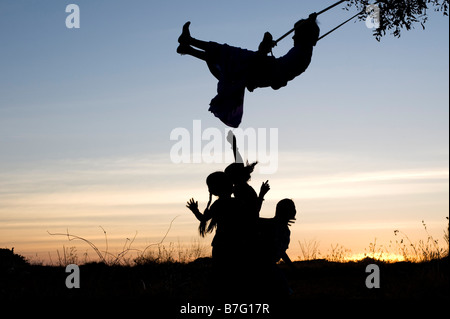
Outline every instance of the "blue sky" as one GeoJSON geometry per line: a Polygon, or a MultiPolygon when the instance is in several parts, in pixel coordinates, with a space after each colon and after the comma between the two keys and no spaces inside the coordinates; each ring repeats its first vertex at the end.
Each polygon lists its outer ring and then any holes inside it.
{"type": "MultiPolygon", "coordinates": [[[[182,25],[190,19],[192,36],[256,50],[266,30],[276,38],[291,28],[296,21],[329,5],[331,1],[226,1],[74,1],[81,9],[81,29],[67,29],[65,25],[67,1],[1,1],[0,6],[0,150],[0,247],[13,247],[28,254],[53,252],[65,242],[51,237],[45,231],[61,232],[69,228],[78,234],[102,238],[101,225],[120,241],[138,230],[143,245],[161,238],[171,220],[179,215],[167,240],[186,241],[197,238],[195,221],[183,205],[194,196],[205,206],[208,194],[203,181],[210,172],[223,169],[227,164],[173,164],[169,155],[173,143],[168,136],[175,127],[192,130],[193,120],[201,120],[202,128],[226,128],[207,111],[209,102],[216,93],[216,82],[203,62],[174,52],[182,25]]],[[[431,12],[426,28],[403,32],[400,39],[387,36],[377,43],[363,22],[350,23],[323,40],[316,47],[311,65],[305,73],[281,90],[260,89],[246,95],[242,128],[278,128],[278,172],[267,176],[255,172],[251,184],[257,189],[262,181],[269,179],[272,187],[261,214],[271,216],[277,201],[285,197],[295,199],[301,215],[293,230],[292,249],[298,249],[297,240],[318,240],[324,252],[331,243],[341,243],[356,252],[361,251],[376,237],[388,242],[397,227],[421,236],[421,219],[428,222],[430,231],[440,238],[448,215],[448,149],[449,67],[448,18],[431,12]]],[[[330,29],[354,13],[337,8],[319,17],[322,33],[330,29]]],[[[292,45],[291,38],[287,38],[274,49],[275,56],[283,55],[292,45]]]]}

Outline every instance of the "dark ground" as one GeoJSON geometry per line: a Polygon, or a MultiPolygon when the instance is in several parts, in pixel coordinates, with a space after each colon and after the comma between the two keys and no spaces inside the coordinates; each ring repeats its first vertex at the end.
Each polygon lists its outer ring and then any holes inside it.
{"type": "MultiPolygon", "coordinates": [[[[30,299],[35,300],[58,300],[67,301],[131,299],[146,302],[162,307],[169,307],[173,314],[165,318],[183,318],[179,313],[182,305],[203,305],[216,303],[211,296],[211,260],[206,258],[188,264],[172,263],[149,263],[133,266],[110,266],[99,263],[92,263],[80,266],[80,289],[68,289],[65,284],[67,275],[64,267],[29,265],[21,256],[12,254],[3,249],[0,258],[0,300],[4,302],[30,299]]],[[[448,258],[422,263],[399,262],[395,263],[385,263],[369,259],[358,262],[336,263],[322,260],[295,262],[296,269],[291,269],[284,265],[279,265],[284,272],[294,293],[285,301],[299,310],[317,302],[331,301],[339,305],[342,301],[367,302],[372,305],[389,302],[399,305],[404,301],[412,301],[423,305],[426,300],[431,304],[446,304],[450,300],[448,258]],[[367,277],[366,268],[368,264],[378,264],[380,271],[380,288],[367,289],[365,281],[367,277]]],[[[238,302],[255,303],[271,302],[267,300],[254,300],[250,298],[238,302]]],[[[259,318],[270,318],[260,314],[259,318]]],[[[195,318],[203,317],[197,314],[195,318]]]]}

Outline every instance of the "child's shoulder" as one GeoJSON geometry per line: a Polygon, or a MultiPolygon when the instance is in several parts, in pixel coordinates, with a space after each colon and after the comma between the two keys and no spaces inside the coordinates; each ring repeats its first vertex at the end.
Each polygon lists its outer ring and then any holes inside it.
{"type": "Polygon", "coordinates": [[[253,196],[257,197],[257,194],[253,187],[247,183],[239,183],[234,186],[234,190],[236,194],[237,193],[247,196],[253,196]]]}
{"type": "Polygon", "coordinates": [[[212,204],[210,209],[218,209],[234,207],[238,207],[241,205],[241,201],[238,199],[231,197],[229,198],[219,198],[212,204]]]}

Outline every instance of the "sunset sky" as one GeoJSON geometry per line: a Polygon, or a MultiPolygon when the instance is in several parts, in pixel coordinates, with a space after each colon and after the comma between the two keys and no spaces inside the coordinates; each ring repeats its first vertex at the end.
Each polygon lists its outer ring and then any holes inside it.
{"type": "MultiPolygon", "coordinates": [[[[296,21],[329,5],[334,1],[213,1],[75,0],[80,9],[80,29],[66,28],[66,6],[72,2],[8,0],[0,2],[0,248],[14,248],[16,252],[36,260],[47,260],[63,247],[76,246],[80,255],[89,249],[87,244],[48,234],[69,232],[89,239],[101,249],[105,247],[103,228],[107,233],[110,252],[120,252],[127,238],[137,237],[132,247],[139,249],[160,241],[175,217],[165,243],[188,243],[199,239],[208,249],[213,235],[200,239],[195,218],[184,205],[193,196],[203,209],[208,199],[206,175],[228,166],[231,153],[225,139],[227,128],[208,111],[209,103],[216,93],[216,82],[203,61],[176,54],[177,40],[184,22],[191,21],[192,36],[255,50],[267,30],[277,38],[291,28],[296,21]],[[208,129],[219,134],[225,155],[220,163],[174,163],[171,152],[176,142],[169,137],[177,129],[190,133],[190,147],[199,142],[202,150],[208,141],[195,140],[195,123],[201,123],[201,133],[208,129]]],[[[402,230],[413,242],[428,238],[421,221],[426,223],[428,232],[443,245],[443,231],[447,225],[449,184],[449,19],[431,11],[426,27],[403,32],[400,39],[387,35],[378,43],[363,22],[350,23],[319,42],[315,49],[311,65],[305,73],[280,90],[262,89],[246,93],[242,129],[259,133],[276,131],[276,171],[267,175],[257,151],[244,154],[251,160],[260,160],[250,183],[256,190],[268,179],[271,187],[261,212],[262,217],[273,217],[277,201],[291,197],[297,205],[297,223],[293,225],[289,255],[295,260],[300,254],[300,242],[317,242],[322,255],[327,255],[338,243],[355,254],[364,253],[374,241],[392,251],[396,249],[394,230],[402,230]]],[[[336,8],[318,18],[322,34],[355,13],[336,8]]],[[[289,36],[274,49],[274,56],[284,55],[293,45],[289,36]]]]}

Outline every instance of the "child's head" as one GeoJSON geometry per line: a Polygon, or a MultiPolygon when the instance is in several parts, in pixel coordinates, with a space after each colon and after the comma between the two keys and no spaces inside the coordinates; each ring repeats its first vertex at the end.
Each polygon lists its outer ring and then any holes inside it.
{"type": "Polygon", "coordinates": [[[232,184],[228,176],[223,172],[214,172],[207,177],[206,182],[208,186],[209,190],[210,193],[217,196],[230,196],[232,192],[232,184]]]}
{"type": "Polygon", "coordinates": [[[232,183],[247,182],[249,181],[251,177],[251,173],[253,172],[255,165],[256,167],[257,162],[250,164],[247,161],[247,165],[243,166],[245,165],[242,163],[233,163],[228,166],[225,170],[225,172],[232,182],[232,183]]]}
{"type": "Polygon", "coordinates": [[[282,199],[284,200],[279,201],[276,207],[275,218],[281,222],[284,223],[294,222],[296,214],[296,210],[294,202],[290,199],[282,199]]]}
{"type": "Polygon", "coordinates": [[[294,46],[301,44],[310,44],[315,46],[317,42],[320,35],[320,29],[317,24],[315,20],[309,19],[299,20],[295,25],[295,33],[293,37],[294,42],[294,46]]]}

